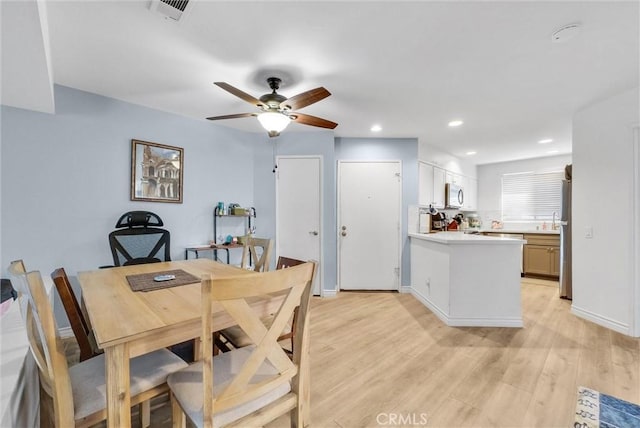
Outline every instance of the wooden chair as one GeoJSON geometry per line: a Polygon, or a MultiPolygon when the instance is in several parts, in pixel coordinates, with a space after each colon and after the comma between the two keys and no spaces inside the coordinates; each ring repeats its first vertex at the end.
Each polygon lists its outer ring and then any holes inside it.
{"type": "MultiPolygon", "coordinates": [[[[24,315],[31,351],[38,367],[42,389],[50,396],[53,402],[53,417],[55,428],[65,428],[74,426],[87,427],[106,419],[105,378],[105,361],[103,353],[73,366],[68,366],[50,303],[39,272],[25,273],[23,263],[13,262],[9,270],[12,277],[21,289],[19,299],[23,299],[24,315]]],[[[168,350],[162,349],[130,360],[131,386],[131,404],[138,404],[167,391],[166,379],[169,373],[183,368],[188,365],[168,350]]],[[[148,426],[148,421],[142,421],[142,426],[148,426]]]]}
{"type": "Polygon", "coordinates": [[[265,238],[256,238],[249,235],[244,238],[245,242],[243,249],[241,265],[242,268],[250,268],[250,261],[253,261],[253,270],[257,272],[265,272],[270,270],[270,263],[273,246],[273,240],[265,238]]]}
{"type": "Polygon", "coordinates": [[[185,427],[185,414],[196,427],[211,427],[234,426],[238,427],[261,426],[287,412],[291,412],[291,426],[302,427],[307,411],[305,400],[308,395],[308,362],[309,354],[308,331],[308,313],[311,285],[316,264],[311,262],[287,269],[235,277],[203,279],[202,284],[202,360],[169,376],[167,381],[171,390],[171,395],[174,427],[185,427]],[[212,357],[212,333],[214,329],[211,313],[213,305],[221,305],[244,330],[254,344],[212,357]],[[249,306],[246,300],[276,292],[285,296],[282,304],[272,324],[267,328],[249,306]],[[300,306],[296,336],[296,350],[292,361],[277,343],[277,338],[297,306],[300,306]]]}
{"type": "Polygon", "coordinates": [[[61,300],[80,349],[80,362],[84,361],[101,353],[96,344],[93,332],[84,316],[80,306],[77,300],[65,271],[63,268],[59,268],[50,273],[61,300]]]}
{"type": "MultiPolygon", "coordinates": [[[[236,349],[247,346],[251,344],[251,340],[238,325],[224,329],[218,333],[236,349]]],[[[298,308],[296,307],[290,322],[284,332],[277,339],[278,342],[288,339],[291,341],[291,351],[285,350],[292,355],[294,350],[295,334],[297,319],[297,314],[298,308]]],[[[287,268],[305,263],[305,261],[284,257],[279,257],[276,264],[276,270],[287,268]]],[[[262,320],[265,325],[270,326],[273,320],[273,315],[262,320]]],[[[215,343],[223,351],[227,352],[231,349],[225,344],[215,343]]]]}

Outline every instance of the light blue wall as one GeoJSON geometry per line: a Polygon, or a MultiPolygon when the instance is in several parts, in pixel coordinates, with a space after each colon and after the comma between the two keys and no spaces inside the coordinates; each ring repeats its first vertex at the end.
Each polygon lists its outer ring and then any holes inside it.
{"type": "Polygon", "coordinates": [[[403,186],[402,275],[402,285],[410,286],[410,265],[409,242],[407,238],[406,221],[408,205],[417,204],[417,194],[418,170],[417,166],[418,144],[417,139],[384,139],[334,138],[331,131],[309,132],[287,132],[275,139],[264,138],[264,145],[254,151],[254,188],[256,209],[264,227],[258,234],[271,237],[275,237],[275,180],[273,172],[274,157],[280,155],[321,155],[323,159],[324,198],[323,203],[323,285],[324,290],[331,292],[336,290],[337,280],[336,202],[337,198],[336,176],[338,160],[356,159],[361,160],[401,160],[403,167],[403,186]]]}
{"type": "Polygon", "coordinates": [[[402,273],[402,286],[411,286],[410,251],[410,243],[407,233],[407,224],[408,206],[417,204],[418,186],[418,139],[386,139],[364,138],[336,138],[336,161],[345,160],[402,160],[402,231],[401,235],[402,273]]]}
{"type": "MultiPolygon", "coordinates": [[[[416,139],[335,139],[332,131],[300,132],[290,129],[277,139],[270,139],[265,135],[239,131],[206,121],[187,118],[60,86],[55,86],[56,114],[47,114],[1,106],[0,242],[0,261],[4,277],[10,260],[24,259],[29,270],[40,270],[45,277],[56,267],[64,266],[74,283],[76,272],[112,263],[107,237],[121,213],[132,210],[149,210],[159,214],[172,234],[172,259],[183,259],[186,246],[205,243],[213,238],[212,211],[217,200],[255,206],[258,215],[256,221],[258,235],[275,237],[275,202],[274,155],[322,155],[324,199],[323,204],[323,286],[325,290],[334,291],[337,283],[336,208],[336,160],[341,159],[398,159],[403,161],[403,234],[406,238],[406,207],[417,202],[417,159],[418,145],[416,139]],[[184,148],[184,202],[180,204],[137,202],[129,201],[131,138],[184,148]]],[[[403,238],[402,285],[410,285],[408,242],[403,238]]],[[[56,313],[60,326],[68,325],[58,302],[56,313]]],[[[227,230],[222,225],[219,233],[236,234],[232,224],[227,230]]]]}
{"type": "Polygon", "coordinates": [[[254,151],[254,189],[256,209],[265,226],[262,230],[257,232],[257,235],[275,237],[275,189],[274,160],[276,156],[297,155],[321,155],[323,164],[323,225],[322,229],[323,251],[322,272],[323,290],[335,290],[336,284],[336,260],[335,173],[334,136],[333,131],[303,132],[292,132],[288,130],[277,138],[268,138],[265,134],[261,147],[254,151]]]}
{"type": "MultiPolygon", "coordinates": [[[[3,106],[1,112],[1,181],[2,211],[1,264],[4,278],[9,261],[22,258],[29,270],[40,270],[45,277],[55,268],[63,266],[72,277],[79,271],[93,269],[112,262],[107,238],[121,213],[132,210],[148,210],[158,213],[171,233],[172,259],[184,259],[184,248],[188,245],[207,242],[213,238],[212,211],[216,201],[230,201],[250,205],[254,198],[253,151],[259,141],[256,134],[238,131],[206,121],[187,118],[56,85],[56,114],[52,115],[3,106]],[[184,148],[184,203],[178,204],[129,201],[131,138],[184,148]]],[[[63,325],[67,324],[64,316],[58,321],[63,325]]]]}

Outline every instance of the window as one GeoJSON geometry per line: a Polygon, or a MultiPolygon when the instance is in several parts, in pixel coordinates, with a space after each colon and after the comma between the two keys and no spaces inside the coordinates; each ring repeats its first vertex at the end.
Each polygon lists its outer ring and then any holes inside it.
{"type": "Polygon", "coordinates": [[[554,212],[559,215],[561,204],[561,185],[565,174],[561,171],[556,172],[536,173],[529,172],[503,175],[502,180],[502,221],[541,221],[552,220],[554,212]]]}

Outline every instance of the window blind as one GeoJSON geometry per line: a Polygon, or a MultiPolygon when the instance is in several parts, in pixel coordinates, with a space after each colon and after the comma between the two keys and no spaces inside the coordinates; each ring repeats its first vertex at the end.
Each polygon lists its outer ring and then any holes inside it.
{"type": "Polygon", "coordinates": [[[502,176],[502,221],[539,221],[552,220],[554,211],[559,216],[561,204],[561,186],[564,175],[562,171],[557,172],[537,173],[530,172],[513,174],[506,174],[502,176]]]}

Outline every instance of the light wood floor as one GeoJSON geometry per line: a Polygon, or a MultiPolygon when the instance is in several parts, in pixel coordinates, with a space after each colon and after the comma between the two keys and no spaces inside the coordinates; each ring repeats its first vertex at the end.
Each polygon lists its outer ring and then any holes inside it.
{"type": "MultiPolygon", "coordinates": [[[[311,324],[312,424],[317,427],[345,428],[387,426],[472,427],[572,427],[577,387],[583,385],[631,402],[640,403],[640,340],[627,337],[570,315],[570,302],[558,298],[557,283],[524,279],[522,284],[524,328],[454,328],[446,326],[412,296],[406,294],[341,292],[336,299],[313,299],[311,324]]],[[[152,417],[153,426],[170,427],[169,407],[160,402],[152,417]]],[[[267,426],[272,428],[289,426],[288,415],[267,426]]]]}

